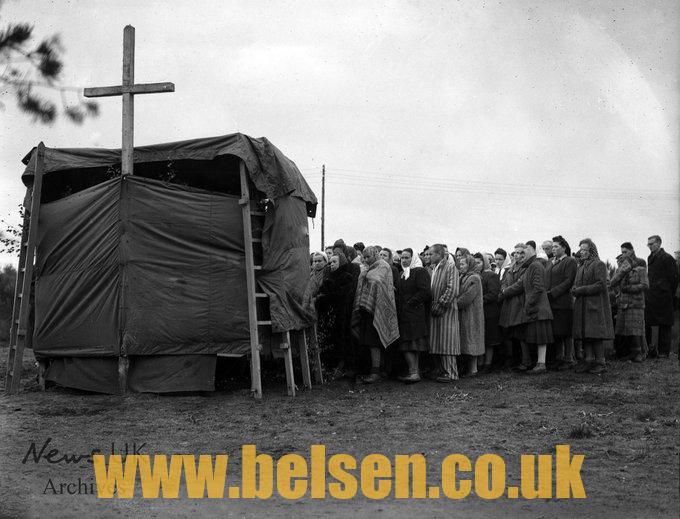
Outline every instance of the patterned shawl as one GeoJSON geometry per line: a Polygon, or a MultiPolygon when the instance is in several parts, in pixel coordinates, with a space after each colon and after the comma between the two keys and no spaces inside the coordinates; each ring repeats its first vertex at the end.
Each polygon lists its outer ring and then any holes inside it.
{"type": "Polygon", "coordinates": [[[392,274],[391,268],[384,260],[379,259],[367,269],[362,271],[358,279],[352,315],[352,333],[358,337],[358,328],[360,320],[360,310],[365,310],[373,315],[373,324],[385,348],[398,339],[399,335],[392,274]]]}

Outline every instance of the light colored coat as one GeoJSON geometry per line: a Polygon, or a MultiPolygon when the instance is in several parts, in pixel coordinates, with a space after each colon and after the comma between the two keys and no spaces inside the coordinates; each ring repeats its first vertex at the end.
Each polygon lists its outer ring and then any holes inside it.
{"type": "Polygon", "coordinates": [[[431,284],[432,298],[432,311],[430,315],[430,353],[446,355],[460,355],[460,334],[457,301],[459,290],[459,274],[453,260],[443,260],[432,272],[431,284]]]}
{"type": "Polygon", "coordinates": [[[484,317],[482,285],[480,276],[475,273],[463,276],[460,282],[460,294],[458,300],[458,304],[460,327],[460,350],[462,354],[473,355],[479,355],[484,354],[485,350],[484,331],[484,317]]]}

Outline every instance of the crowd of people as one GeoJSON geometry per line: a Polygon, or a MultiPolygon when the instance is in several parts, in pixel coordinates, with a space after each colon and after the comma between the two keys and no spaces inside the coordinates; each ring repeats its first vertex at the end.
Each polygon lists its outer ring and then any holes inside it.
{"type": "Polygon", "coordinates": [[[416,383],[426,376],[443,383],[507,368],[529,374],[541,374],[551,369],[600,374],[606,370],[605,345],[612,340],[617,357],[640,363],[648,357],[668,357],[671,349],[671,330],[678,301],[678,280],[680,272],[680,250],[675,259],[663,250],[661,237],[654,235],[647,240],[650,253],[647,262],[637,257],[630,241],[622,244],[616,267],[609,270],[591,239],[582,239],[575,253],[562,235],[543,242],[538,253],[535,241],[519,242],[510,253],[499,247],[493,254],[459,247],[452,254],[444,243],[431,245],[418,254],[411,247],[398,250],[359,242],[350,247],[340,240],[324,250],[310,254],[310,277],[303,304],[315,319],[316,340],[326,363],[337,377],[359,378],[370,385],[392,375],[407,383],[416,383]],[[652,348],[652,330],[658,326],[656,346],[652,348]]]}

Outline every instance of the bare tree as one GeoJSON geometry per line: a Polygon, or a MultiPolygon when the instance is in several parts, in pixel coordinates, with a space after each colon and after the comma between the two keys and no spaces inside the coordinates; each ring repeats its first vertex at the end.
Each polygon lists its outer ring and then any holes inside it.
{"type": "MultiPolygon", "coordinates": [[[[62,56],[63,50],[58,35],[52,35],[36,44],[33,37],[33,26],[21,23],[8,25],[0,29],[0,94],[0,99],[7,94],[13,95],[18,107],[32,117],[34,122],[52,124],[61,114],[78,125],[88,117],[98,116],[98,104],[83,97],[80,88],[62,85],[60,79],[63,66],[62,56]],[[60,103],[53,101],[56,94],[60,99],[60,103]]],[[[0,108],[5,107],[0,100],[0,108]]]]}

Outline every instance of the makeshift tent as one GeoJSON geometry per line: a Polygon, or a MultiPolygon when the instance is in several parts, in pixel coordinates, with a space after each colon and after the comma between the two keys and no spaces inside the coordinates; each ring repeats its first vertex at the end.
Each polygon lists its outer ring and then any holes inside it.
{"type": "MultiPolygon", "coordinates": [[[[134,148],[134,176],[120,176],[120,149],[46,149],[35,267],[35,296],[32,343],[36,357],[49,360],[45,378],[64,386],[118,394],[118,358],[123,351],[129,358],[128,388],[137,391],[213,390],[216,355],[249,353],[249,334],[243,217],[239,204],[240,190],[239,164],[245,164],[251,192],[265,218],[257,232],[261,233],[262,253],[258,282],[268,297],[272,331],[279,332],[303,329],[312,323],[301,304],[309,269],[309,244],[307,218],[315,215],[317,199],[294,164],[266,139],[236,134],[134,148]]],[[[30,187],[36,156],[35,149],[22,160],[27,166],[22,179],[30,187]]]]}

